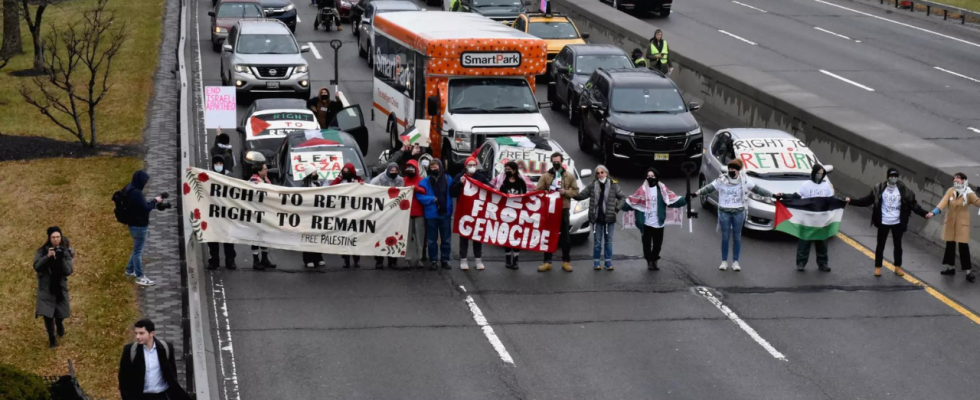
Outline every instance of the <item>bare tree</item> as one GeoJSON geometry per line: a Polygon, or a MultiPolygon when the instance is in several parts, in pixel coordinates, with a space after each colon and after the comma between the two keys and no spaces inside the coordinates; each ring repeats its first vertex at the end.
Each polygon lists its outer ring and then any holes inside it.
{"type": "Polygon", "coordinates": [[[42,67],[49,71],[49,75],[32,77],[32,81],[40,95],[34,94],[25,82],[20,85],[20,92],[25,101],[34,106],[54,123],[77,138],[84,146],[95,147],[97,143],[96,109],[113,85],[110,81],[112,63],[129,35],[126,23],[116,24],[114,12],[106,10],[107,0],[99,0],[94,8],[84,13],[82,20],[72,22],[62,29],[52,25],[45,41],[49,50],[42,67]],[[83,117],[87,117],[88,127],[83,126],[83,117]]]}
{"type": "Polygon", "coordinates": [[[62,2],[66,0],[21,0],[24,17],[28,25],[29,31],[31,33],[34,50],[34,61],[33,66],[34,70],[40,72],[44,71],[44,56],[43,52],[44,48],[41,33],[42,20],[44,12],[48,6],[54,5],[62,2]],[[34,17],[31,16],[31,6],[35,6],[34,17]]]}
{"type": "Polygon", "coordinates": [[[17,0],[3,0],[3,45],[0,49],[0,59],[7,60],[17,54],[23,53],[23,48],[20,27],[20,9],[17,0]]]}

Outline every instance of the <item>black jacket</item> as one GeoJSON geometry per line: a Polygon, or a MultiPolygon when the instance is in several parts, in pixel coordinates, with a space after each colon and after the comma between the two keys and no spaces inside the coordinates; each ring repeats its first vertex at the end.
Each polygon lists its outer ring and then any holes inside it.
{"type": "MultiPolygon", "coordinates": [[[[899,228],[902,231],[906,230],[910,218],[910,214],[914,212],[918,215],[924,217],[928,212],[917,203],[914,193],[905,186],[900,180],[897,184],[901,199],[900,217],[899,228]]],[[[849,205],[859,207],[865,207],[872,206],[873,215],[872,220],[872,225],[876,227],[881,227],[882,215],[881,207],[882,201],[882,194],[886,188],[887,182],[882,182],[875,186],[867,196],[860,198],[851,199],[849,205]]]]}
{"type": "Polygon", "coordinates": [[[220,156],[223,158],[224,168],[223,174],[230,176],[234,171],[235,164],[236,160],[235,160],[232,147],[226,133],[221,133],[216,139],[215,145],[210,150],[210,154],[212,158],[212,164],[215,156],[220,156]]]}
{"type": "MultiPolygon", "coordinates": [[[[462,178],[465,172],[461,172],[454,177],[452,184],[449,190],[451,197],[456,198],[460,196],[462,190],[463,184],[463,180],[462,178]]],[[[471,177],[473,179],[490,187],[491,181],[487,175],[483,171],[478,169],[471,177]]]]}
{"type": "MultiPolygon", "coordinates": [[[[120,393],[122,400],[137,400],[142,397],[146,371],[143,350],[144,346],[136,343],[131,343],[124,346],[120,363],[118,376],[120,393]],[[135,358],[131,354],[131,349],[133,345],[138,346],[135,352],[135,358]]],[[[167,352],[161,351],[162,342],[155,339],[155,344],[163,377],[168,386],[167,394],[170,400],[189,400],[189,396],[181,387],[177,379],[176,370],[175,352],[172,344],[167,343],[167,352]]]]}
{"type": "Polygon", "coordinates": [[[155,207],[158,202],[154,199],[147,201],[143,193],[143,190],[149,179],[149,175],[144,170],[139,170],[134,173],[131,182],[124,190],[127,196],[128,225],[132,227],[147,227],[149,223],[149,214],[155,207]]]}

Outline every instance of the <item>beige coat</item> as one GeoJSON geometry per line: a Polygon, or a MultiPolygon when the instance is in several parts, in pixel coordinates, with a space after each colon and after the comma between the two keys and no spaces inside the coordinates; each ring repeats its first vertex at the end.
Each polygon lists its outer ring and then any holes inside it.
{"type": "MultiPolygon", "coordinates": [[[[565,194],[563,196],[563,209],[570,209],[570,206],[575,197],[579,195],[579,188],[577,184],[577,181],[573,174],[567,170],[563,170],[561,181],[561,188],[565,190],[565,194]]],[[[552,169],[542,175],[539,179],[536,186],[536,190],[548,190],[555,179],[555,171],[552,169]]]]}
{"type": "Polygon", "coordinates": [[[967,197],[967,204],[964,206],[962,197],[955,197],[955,191],[951,187],[946,193],[943,199],[937,207],[940,210],[945,214],[943,240],[948,241],[954,241],[958,243],[968,243],[970,238],[971,219],[969,206],[972,205],[980,207],[980,199],[976,194],[970,193],[967,197]]]}

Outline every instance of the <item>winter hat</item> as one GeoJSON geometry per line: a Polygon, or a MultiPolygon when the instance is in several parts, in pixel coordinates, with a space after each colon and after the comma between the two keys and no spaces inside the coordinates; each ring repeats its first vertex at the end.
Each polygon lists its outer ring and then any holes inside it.
{"type": "Polygon", "coordinates": [[[217,135],[216,140],[218,144],[227,145],[230,143],[230,138],[228,134],[224,133],[221,133],[217,135]]]}
{"type": "Polygon", "coordinates": [[[894,167],[890,167],[887,171],[886,177],[889,177],[893,175],[900,175],[899,171],[895,168],[894,167]]]}
{"type": "Polygon", "coordinates": [[[61,228],[57,226],[54,226],[47,228],[47,236],[50,238],[51,235],[56,232],[58,233],[62,233],[61,228]]]}
{"type": "Polygon", "coordinates": [[[318,173],[317,168],[315,165],[311,164],[307,164],[304,169],[304,178],[310,176],[315,175],[318,173]]]}
{"type": "Polygon", "coordinates": [[[734,159],[728,163],[728,168],[732,168],[738,171],[739,171],[743,168],[743,164],[741,160],[739,159],[734,159]]]}
{"type": "Polygon", "coordinates": [[[476,158],[472,156],[470,156],[466,158],[463,165],[466,166],[470,161],[477,162],[476,158]]]}

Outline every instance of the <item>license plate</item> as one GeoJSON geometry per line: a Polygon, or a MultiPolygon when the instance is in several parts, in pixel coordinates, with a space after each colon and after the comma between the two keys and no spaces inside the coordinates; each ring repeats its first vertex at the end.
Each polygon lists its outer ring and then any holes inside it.
{"type": "Polygon", "coordinates": [[[658,161],[665,161],[669,160],[669,153],[655,153],[655,160],[658,161]]]}
{"type": "Polygon", "coordinates": [[[267,82],[266,85],[267,89],[278,89],[280,86],[280,82],[276,81],[274,82],[267,82]]]}

